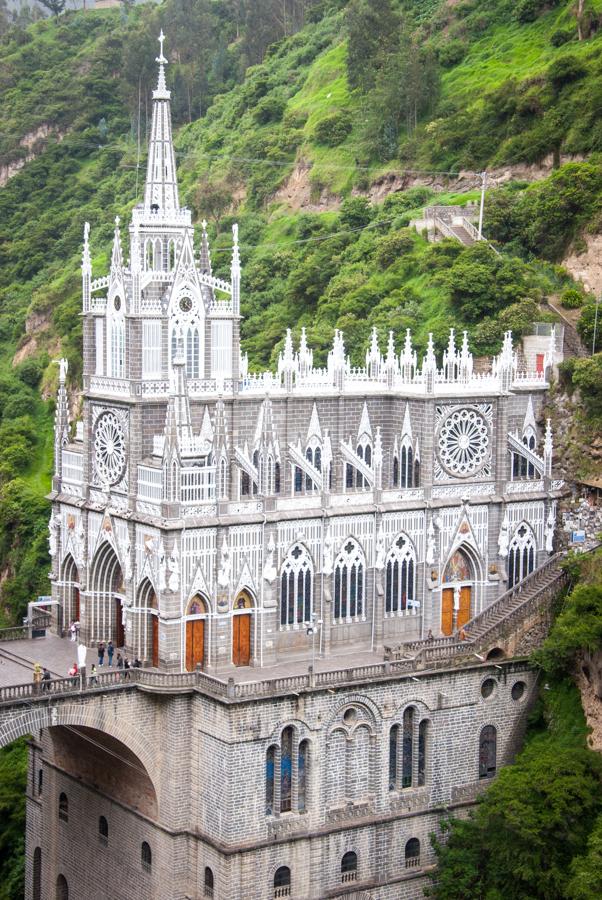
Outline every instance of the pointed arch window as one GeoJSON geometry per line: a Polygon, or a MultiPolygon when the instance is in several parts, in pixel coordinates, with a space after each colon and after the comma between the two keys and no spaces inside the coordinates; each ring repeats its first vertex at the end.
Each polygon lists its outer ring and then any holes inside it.
{"type": "Polygon", "coordinates": [[[511,588],[522,580],[534,570],[535,566],[536,544],[533,530],[524,522],[518,526],[509,544],[508,559],[508,587],[511,588]]]}
{"type": "Polygon", "coordinates": [[[415,581],[416,559],[415,551],[412,542],[404,535],[400,535],[395,541],[388,555],[386,565],[385,606],[385,612],[389,615],[402,613],[409,609],[413,609],[415,605],[415,581]]]}
{"type": "Polygon", "coordinates": [[[294,731],[292,726],[288,726],[282,733],[281,740],[280,777],[280,812],[289,812],[292,808],[292,787],[293,765],[293,739],[294,731]]]}
{"type": "Polygon", "coordinates": [[[341,882],[344,883],[352,882],[357,880],[358,861],[356,852],[348,851],[343,856],[341,862],[341,882]]]}
{"type": "Polygon", "coordinates": [[[279,900],[279,898],[291,896],[291,873],[289,867],[285,866],[281,866],[276,871],[274,878],[274,895],[275,900],[279,900]]]}
{"type": "MultiPolygon", "coordinates": [[[[363,434],[359,439],[356,448],[356,454],[370,469],[372,466],[372,442],[369,435],[363,434]]],[[[355,471],[355,487],[359,489],[365,489],[369,488],[369,484],[357,468],[355,471]]]]}
{"type": "Polygon", "coordinates": [[[365,557],[359,544],[353,539],[346,541],[335,563],[334,576],[334,617],[335,621],[365,618],[364,600],[365,594],[365,557]]]}
{"type": "Polygon", "coordinates": [[[65,793],[61,793],[59,797],[58,812],[58,816],[60,821],[68,822],[69,818],[69,806],[68,799],[65,793]]]}
{"type": "Polygon", "coordinates": [[[207,866],[204,871],[204,896],[208,898],[214,898],[214,876],[213,872],[211,868],[207,866]]]}
{"type": "Polygon", "coordinates": [[[267,748],[265,760],[265,809],[266,815],[296,811],[302,813],[306,811],[308,799],[308,776],[310,760],[310,745],[308,739],[299,740],[298,730],[291,726],[286,726],[281,733],[279,744],[272,744],[267,748]]]}
{"type": "Polygon", "coordinates": [[[487,725],[481,731],[479,741],[479,779],[491,778],[495,775],[496,771],[497,741],[497,732],[495,726],[487,725]]]}
{"type": "Polygon", "coordinates": [[[299,812],[305,812],[307,801],[307,784],[309,756],[309,740],[304,740],[299,744],[298,759],[297,784],[298,802],[298,808],[299,812]]]}
{"type": "Polygon", "coordinates": [[[388,773],[389,791],[397,791],[414,787],[424,786],[427,781],[427,772],[429,748],[428,741],[430,724],[428,719],[424,719],[418,722],[418,710],[412,706],[408,706],[404,711],[401,723],[397,723],[392,726],[389,733],[389,748],[388,773]]]}
{"type": "Polygon", "coordinates": [[[311,621],[313,584],[313,567],[310,555],[306,548],[298,543],[292,547],[282,565],[281,574],[280,619],[281,627],[296,627],[311,621]]]}
{"type": "Polygon", "coordinates": [[[143,870],[149,873],[152,871],[152,852],[149,844],[145,840],[141,845],[141,865],[143,870]]]}
{"type": "Polygon", "coordinates": [[[420,866],[420,842],[418,838],[411,838],[405,845],[405,868],[411,868],[420,866]]]}
{"type": "Polygon", "coordinates": [[[125,323],[123,319],[119,318],[110,321],[109,326],[110,333],[108,366],[110,377],[121,378],[125,376],[125,323]]]}

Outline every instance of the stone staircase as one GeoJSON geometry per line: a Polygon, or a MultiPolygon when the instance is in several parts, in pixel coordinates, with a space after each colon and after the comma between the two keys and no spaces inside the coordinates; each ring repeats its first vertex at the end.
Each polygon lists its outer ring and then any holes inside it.
{"type": "Polygon", "coordinates": [[[547,615],[552,599],[568,584],[568,574],[560,567],[565,554],[559,553],[549,558],[544,564],[466,623],[464,627],[466,638],[461,641],[456,635],[437,639],[406,642],[395,647],[385,647],[385,658],[391,661],[411,659],[416,668],[427,668],[443,660],[455,658],[459,661],[468,656],[491,652],[495,649],[502,651],[504,655],[511,655],[516,644],[516,636],[527,621],[540,610],[547,615]]]}

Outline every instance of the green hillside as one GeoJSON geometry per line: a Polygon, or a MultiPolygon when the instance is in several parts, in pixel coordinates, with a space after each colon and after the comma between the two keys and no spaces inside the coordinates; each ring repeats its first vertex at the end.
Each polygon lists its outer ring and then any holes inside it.
{"type": "MultiPolygon", "coordinates": [[[[440,349],[451,325],[468,328],[476,353],[495,353],[506,327],[520,336],[535,319],[550,316],[537,307],[548,294],[567,292],[573,282],[557,264],[584,228],[598,229],[602,164],[597,152],[597,98],[602,96],[598,3],[588,3],[580,40],[573,4],[471,0],[464,2],[306,2],[282,39],[268,1],[232,4],[225,0],[167,0],[163,5],[77,13],[3,30],[2,104],[0,115],[0,171],[9,178],[0,191],[0,437],[5,448],[0,473],[1,490],[13,498],[0,518],[0,536],[6,576],[0,587],[0,617],[17,617],[29,595],[44,587],[45,514],[37,499],[50,483],[52,406],[36,396],[53,397],[58,353],[68,356],[72,383],[76,388],[81,370],[80,261],[83,221],[91,222],[94,269],[100,274],[106,265],[115,214],[127,218],[143,187],[150,92],[155,76],[156,35],[162,26],[167,34],[181,194],[198,219],[209,218],[215,269],[225,272],[229,263],[231,222],[240,221],[243,268],[243,335],[252,367],[273,365],[288,327],[306,326],[318,362],[324,361],[335,327],[342,328],[353,363],[361,364],[370,330],[375,325],[383,342],[392,328],[399,337],[410,327],[421,351],[431,330],[440,349]],[[430,245],[408,225],[426,203],[464,203],[478,199],[478,177],[469,192],[453,173],[506,163],[523,164],[570,153],[583,156],[533,184],[517,181],[488,194],[486,232],[503,250],[499,256],[486,244],[466,248],[450,242],[430,245]],[[386,176],[395,190],[371,204],[370,191],[386,176]]],[[[592,304],[584,311],[584,334],[591,333],[592,304]]]]}
{"type": "MultiPolygon", "coordinates": [[[[241,223],[243,337],[252,369],[274,364],[288,326],[296,336],[303,325],[322,365],[336,328],[342,328],[353,364],[362,364],[369,332],[375,325],[382,344],[392,328],[399,342],[408,327],[420,352],[432,330],[438,350],[446,343],[450,326],[467,329],[477,354],[495,353],[506,328],[518,336],[551,313],[540,306],[553,293],[583,311],[579,329],[591,347],[595,304],[561,265],[569,250],[582,249],[602,228],[602,0],[337,0],[290,0],[283,20],[274,0],[165,0],[161,5],[73,13],[28,24],[25,11],[16,23],[0,8],[0,387],[0,626],[19,619],[28,600],[47,589],[47,502],[52,462],[52,419],[58,355],[67,355],[74,397],[81,373],[80,268],[83,222],[90,221],[94,272],[105,273],[115,214],[126,220],[142,192],[158,30],[165,30],[181,194],[197,221],[208,218],[214,268],[225,275],[229,266],[232,222],[241,223]],[[464,204],[479,200],[479,173],[485,169],[507,182],[488,191],[484,232],[492,242],[469,247],[447,241],[433,245],[409,226],[426,204],[464,204]]],[[[586,429],[596,430],[602,418],[602,356],[565,367],[564,382],[586,396],[586,429]]],[[[18,897],[12,862],[2,874],[0,897],[18,897]]],[[[8,857],[19,856],[19,815],[15,829],[4,838],[8,857]]]]}

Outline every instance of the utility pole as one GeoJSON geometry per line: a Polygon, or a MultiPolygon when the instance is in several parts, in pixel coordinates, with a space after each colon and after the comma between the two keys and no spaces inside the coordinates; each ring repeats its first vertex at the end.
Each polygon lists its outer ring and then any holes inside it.
{"type": "Polygon", "coordinates": [[[600,299],[599,294],[596,299],[593,336],[592,345],[592,357],[595,353],[597,334],[598,318],[600,299]]]}
{"type": "Polygon", "coordinates": [[[484,215],[485,195],[487,180],[487,172],[485,171],[480,174],[482,181],[481,195],[480,210],[479,218],[478,235],[478,239],[481,240],[482,238],[483,221],[484,215]]]}

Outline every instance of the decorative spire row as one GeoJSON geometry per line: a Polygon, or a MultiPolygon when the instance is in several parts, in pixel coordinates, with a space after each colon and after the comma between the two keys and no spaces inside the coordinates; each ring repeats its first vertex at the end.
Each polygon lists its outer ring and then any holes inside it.
{"type": "MultiPolygon", "coordinates": [[[[469,350],[468,334],[464,330],[461,345],[457,346],[455,330],[451,329],[447,346],[439,366],[434,346],[433,333],[429,333],[427,347],[419,369],[417,354],[413,347],[411,332],[407,329],[401,353],[397,355],[393,331],[389,331],[386,354],[382,355],[379,345],[377,329],[373,327],[365,359],[365,368],[353,368],[347,355],[342,330],[335,330],[332,348],[329,352],[326,369],[313,369],[313,352],[307,347],[306,329],[302,329],[298,352],[294,347],[291,330],[287,330],[284,347],[278,358],[278,380],[285,390],[292,390],[295,384],[314,381],[318,384],[328,383],[341,390],[346,379],[382,382],[389,387],[402,384],[422,384],[428,392],[433,391],[435,384],[469,384],[489,378],[498,380],[502,391],[509,391],[517,374],[518,362],[510,331],[505,333],[501,353],[492,360],[490,372],[475,374],[473,353],[469,350]]],[[[527,375],[544,379],[544,373],[533,373],[527,375]]],[[[551,358],[548,353],[544,370],[551,364],[551,358]]]]}

